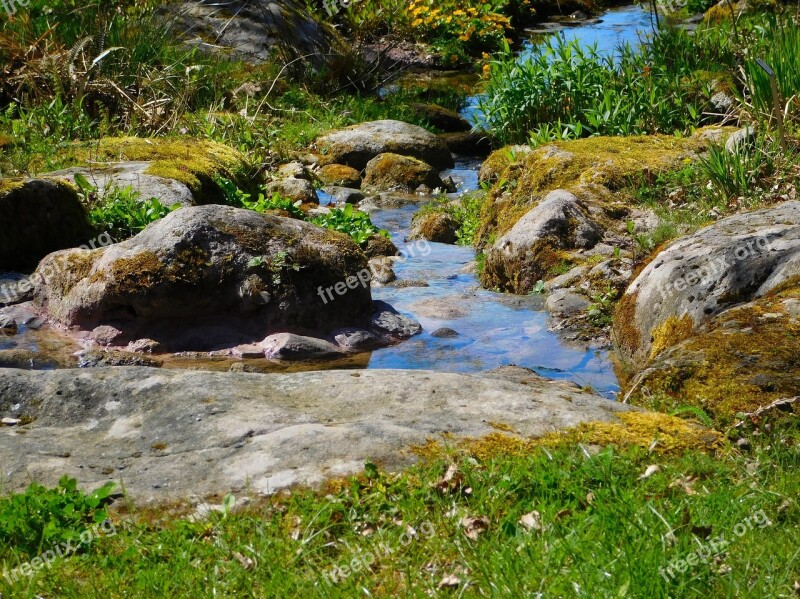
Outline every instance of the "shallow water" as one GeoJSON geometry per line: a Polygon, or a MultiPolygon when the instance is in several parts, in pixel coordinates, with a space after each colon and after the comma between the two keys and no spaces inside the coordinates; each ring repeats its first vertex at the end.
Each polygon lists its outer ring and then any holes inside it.
{"type": "MultiPolygon", "coordinates": [[[[370,213],[374,224],[389,231],[393,240],[406,258],[394,266],[399,281],[423,281],[428,287],[382,287],[372,289],[373,299],[386,301],[399,311],[418,320],[424,327],[422,334],[400,344],[372,352],[367,368],[427,369],[452,372],[479,372],[510,364],[531,368],[545,376],[573,381],[582,386],[589,385],[607,397],[613,397],[618,387],[608,353],[577,344],[569,344],[548,328],[548,315],[543,310],[543,296],[514,296],[481,289],[475,275],[463,270],[474,261],[475,252],[469,247],[423,242],[405,241],[410,231],[412,215],[429,199],[421,198],[419,203],[391,209],[376,209],[370,213]],[[455,330],[459,335],[453,338],[435,338],[432,333],[443,326],[455,330]]],[[[459,193],[477,189],[480,162],[461,158],[453,170],[445,171],[443,177],[451,176],[460,185],[459,193]]],[[[330,198],[322,193],[320,202],[325,204],[330,198]]]]}
{"type": "MultiPolygon", "coordinates": [[[[533,35],[534,39],[525,42],[519,54],[519,60],[524,61],[528,58],[536,45],[543,43],[544,38],[554,35],[560,35],[566,40],[577,40],[584,48],[596,47],[599,53],[604,54],[612,53],[622,45],[628,44],[635,48],[653,28],[651,13],[646,5],[631,5],[611,9],[596,19],[572,25],[564,23],[554,25],[548,23],[547,34],[537,33],[533,35]]],[[[479,105],[481,94],[468,97],[466,106],[461,111],[463,116],[473,125],[482,126],[483,120],[479,105]]]]}

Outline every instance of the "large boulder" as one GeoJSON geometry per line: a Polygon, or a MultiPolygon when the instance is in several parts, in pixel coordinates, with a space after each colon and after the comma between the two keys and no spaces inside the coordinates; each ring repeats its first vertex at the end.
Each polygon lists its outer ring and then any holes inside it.
{"type": "Polygon", "coordinates": [[[378,461],[394,469],[414,460],[407,448],[445,433],[460,439],[497,433],[492,423],[502,422],[525,439],[593,421],[614,422],[634,409],[563,382],[547,380],[529,372],[518,381],[491,375],[470,375],[423,371],[347,370],[263,375],[133,367],[37,372],[0,368],[0,416],[31,421],[27,425],[0,427],[0,483],[5,491],[21,490],[33,481],[51,485],[65,474],[77,478],[80,484],[94,487],[109,479],[124,482],[125,489],[136,503],[239,492],[265,494],[297,484],[317,484],[329,477],[342,477],[361,470],[366,460],[378,461]]]}
{"type": "Polygon", "coordinates": [[[434,242],[449,244],[454,244],[457,239],[457,232],[459,229],[459,223],[449,214],[445,212],[423,212],[414,216],[411,233],[408,239],[423,239],[434,242]]]}
{"type": "Polygon", "coordinates": [[[572,193],[557,189],[549,194],[516,223],[510,231],[498,239],[487,253],[482,283],[489,288],[497,287],[517,293],[528,293],[538,281],[545,279],[551,269],[562,261],[562,250],[590,249],[602,239],[604,229],[593,220],[584,204],[572,193]]]}
{"type": "Polygon", "coordinates": [[[170,351],[208,349],[262,340],[273,332],[324,333],[343,326],[368,325],[373,309],[369,286],[364,284],[349,285],[360,272],[367,273],[367,258],[347,236],[305,222],[217,205],[179,209],[127,241],[97,250],[70,250],[51,254],[42,261],[32,278],[36,286],[35,301],[50,319],[63,326],[86,331],[110,325],[123,333],[117,343],[143,338],[154,339],[170,351]],[[339,296],[332,302],[324,291],[333,287],[339,296]]]}
{"type": "Polygon", "coordinates": [[[48,178],[65,178],[72,181],[77,173],[82,175],[101,192],[109,186],[124,188],[131,186],[143,200],[155,197],[168,207],[176,203],[184,205],[222,204],[227,202],[226,194],[218,182],[219,177],[230,180],[241,189],[252,194],[258,193],[259,180],[251,176],[251,168],[244,156],[236,150],[217,142],[187,138],[164,138],[110,137],[87,143],[80,143],[69,146],[68,155],[74,167],[46,174],[48,178]]]}
{"type": "Polygon", "coordinates": [[[420,127],[399,121],[391,120],[381,120],[364,123],[328,133],[318,138],[316,144],[319,151],[332,163],[344,164],[360,170],[364,169],[369,161],[380,154],[391,153],[414,157],[440,169],[450,168],[454,166],[453,158],[446,144],[435,135],[420,127]]]}
{"type": "Polygon", "coordinates": [[[22,181],[0,180],[0,272],[7,270],[20,270],[35,266],[43,257],[52,252],[88,243],[93,236],[86,212],[74,187],[65,182],[57,180],[32,180],[22,181]]]}
{"type": "Polygon", "coordinates": [[[401,191],[412,192],[423,185],[430,189],[444,188],[445,186],[436,170],[428,164],[415,158],[392,153],[383,153],[370,160],[366,167],[366,173],[362,186],[364,191],[368,193],[387,191],[401,191]]]}
{"type": "Polygon", "coordinates": [[[196,199],[186,183],[174,179],[148,174],[151,163],[146,161],[131,161],[91,167],[73,167],[46,174],[47,178],[62,178],[71,181],[76,181],[76,176],[85,178],[97,191],[98,196],[113,188],[123,189],[130,188],[137,194],[139,199],[144,200],[155,198],[168,207],[178,204],[184,207],[200,204],[200,198],[196,199]]]}
{"type": "Polygon", "coordinates": [[[619,304],[615,326],[621,350],[628,359],[639,365],[643,364],[666,348],[687,338],[699,327],[728,308],[762,297],[800,276],[800,202],[792,201],[754,212],[735,215],[720,221],[674,243],[655,257],[631,284],[619,304]]]}
{"type": "Polygon", "coordinates": [[[256,2],[245,0],[234,0],[225,4],[225,10],[220,10],[220,4],[214,0],[192,0],[169,3],[164,8],[183,38],[189,38],[189,44],[209,53],[219,53],[227,57],[231,53],[243,60],[259,63],[268,61],[272,58],[276,44],[291,44],[302,54],[312,54],[329,45],[330,30],[319,23],[302,3],[296,2],[260,0],[256,2]]]}

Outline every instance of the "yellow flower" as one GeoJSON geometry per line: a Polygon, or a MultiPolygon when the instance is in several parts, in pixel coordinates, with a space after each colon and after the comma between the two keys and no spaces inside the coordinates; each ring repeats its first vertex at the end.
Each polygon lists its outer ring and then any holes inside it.
{"type": "Polygon", "coordinates": [[[422,19],[421,19],[418,18],[413,21],[412,20],[411,26],[413,27],[417,27],[423,23],[422,19]]]}
{"type": "Polygon", "coordinates": [[[462,16],[466,14],[463,10],[457,10],[452,13],[454,17],[455,16],[462,16]]]}

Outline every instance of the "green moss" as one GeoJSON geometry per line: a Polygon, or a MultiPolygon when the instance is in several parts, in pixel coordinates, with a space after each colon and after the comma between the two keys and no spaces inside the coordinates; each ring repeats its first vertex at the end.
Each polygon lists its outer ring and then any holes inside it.
{"type": "Polygon", "coordinates": [[[690,315],[685,315],[681,317],[671,316],[654,330],[652,336],[653,337],[649,359],[653,359],[663,351],[682,342],[690,337],[694,329],[694,322],[690,315]]]}
{"type": "Polygon", "coordinates": [[[0,198],[15,190],[23,187],[24,183],[23,179],[0,178],[0,198]]]}
{"type": "Polygon", "coordinates": [[[330,164],[322,167],[318,174],[319,180],[325,185],[330,185],[357,188],[361,185],[361,173],[357,170],[349,166],[338,164],[330,164]]]}
{"type": "MultiPolygon", "coordinates": [[[[618,192],[628,186],[633,179],[642,175],[653,176],[692,161],[709,143],[700,137],[707,130],[703,129],[689,139],[663,135],[620,137],[594,137],[576,140],[556,142],[539,147],[527,153],[516,152],[523,157],[515,162],[509,149],[497,151],[489,159],[493,164],[491,171],[495,173],[506,165],[489,195],[490,199],[482,215],[479,239],[483,243],[510,230],[519,219],[548,193],[557,189],[567,189],[579,197],[590,195],[613,217],[625,211],[620,203],[621,196],[609,192],[618,192]]],[[[734,129],[724,129],[725,135],[734,129]]]]}
{"type": "Polygon", "coordinates": [[[125,257],[115,260],[111,272],[99,271],[94,274],[89,282],[102,281],[110,276],[107,288],[107,294],[121,296],[134,295],[147,292],[164,281],[165,271],[166,266],[161,260],[157,254],[151,251],[145,251],[131,257],[125,257]]]}
{"type": "MultiPolygon", "coordinates": [[[[499,433],[491,433],[484,437],[464,440],[457,444],[480,461],[487,460],[501,456],[521,457],[530,454],[540,447],[551,448],[573,447],[580,443],[585,445],[612,446],[619,448],[639,447],[646,450],[652,449],[656,454],[679,454],[692,449],[713,452],[722,445],[722,437],[717,432],[700,427],[688,421],[664,414],[645,412],[618,413],[618,421],[584,423],[565,431],[551,433],[538,438],[526,438],[499,433]]],[[[443,445],[435,441],[430,441],[424,445],[413,448],[414,453],[428,459],[440,458],[447,450],[443,445]]]]}
{"type": "Polygon", "coordinates": [[[632,401],[660,409],[672,409],[687,405],[702,409],[720,426],[727,426],[735,420],[737,413],[750,413],[778,399],[800,395],[800,354],[797,350],[800,339],[800,322],[787,313],[782,300],[800,298],[800,281],[795,281],[794,285],[747,305],[727,311],[704,330],[663,353],[650,368],[631,397],[632,401]]]}
{"type": "Polygon", "coordinates": [[[256,192],[257,182],[249,178],[250,168],[243,156],[235,150],[217,142],[187,138],[176,139],[124,137],[120,138],[104,138],[96,142],[76,144],[68,152],[67,162],[83,166],[91,164],[125,161],[147,161],[152,163],[145,173],[179,181],[187,185],[199,204],[222,203],[225,197],[214,180],[215,175],[220,175],[235,182],[239,188],[249,192],[256,192]]]}

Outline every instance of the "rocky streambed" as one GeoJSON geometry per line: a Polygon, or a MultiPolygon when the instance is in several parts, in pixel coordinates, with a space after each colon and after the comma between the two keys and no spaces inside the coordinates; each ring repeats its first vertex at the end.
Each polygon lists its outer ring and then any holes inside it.
{"type": "Polygon", "coordinates": [[[220,144],[190,140],[103,139],[77,167],[25,180],[0,182],[0,212],[9,216],[0,245],[0,449],[5,488],[19,489],[33,480],[52,483],[65,473],[88,485],[111,479],[123,483],[136,501],[154,501],[247,488],[259,494],[356,472],[370,459],[394,468],[415,458],[409,448],[440,436],[479,437],[497,430],[527,438],[636,410],[614,398],[647,405],[654,395],[674,398],[710,413],[748,412],[799,391],[795,347],[800,328],[800,216],[794,200],[724,219],[654,251],[644,262],[636,258],[631,231],[646,232],[659,225],[656,215],[632,202],[624,186],[634,176],[650,177],[696,160],[713,144],[749,134],[712,126],[684,139],[667,136],[600,138],[500,149],[488,155],[485,136],[467,131],[459,115],[435,114],[446,133],[436,136],[421,128],[390,119],[321,134],[309,150],[259,183],[294,203],[262,213],[226,205],[225,180],[244,191],[254,191],[241,154],[220,144]],[[80,183],[90,179],[97,185],[128,185],[177,209],[131,238],[114,242],[89,228],[80,183]],[[388,233],[359,241],[307,221],[355,203],[388,233]],[[476,238],[485,255],[455,244],[457,225],[448,209],[475,191],[482,202],[476,238]]]}

